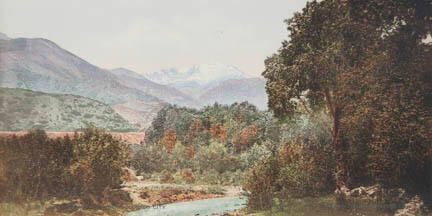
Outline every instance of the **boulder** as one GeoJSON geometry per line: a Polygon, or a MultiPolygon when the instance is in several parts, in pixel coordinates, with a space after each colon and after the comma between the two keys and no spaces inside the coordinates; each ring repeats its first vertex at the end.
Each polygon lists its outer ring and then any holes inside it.
{"type": "Polygon", "coordinates": [[[404,205],[404,208],[397,210],[394,216],[412,216],[423,215],[424,202],[421,199],[418,195],[410,199],[410,201],[404,205]]]}

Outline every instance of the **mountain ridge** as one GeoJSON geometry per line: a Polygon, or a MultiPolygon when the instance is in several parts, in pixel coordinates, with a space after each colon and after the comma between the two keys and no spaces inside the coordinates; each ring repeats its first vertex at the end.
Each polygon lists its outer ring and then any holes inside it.
{"type": "Polygon", "coordinates": [[[41,38],[20,38],[8,40],[0,40],[0,71],[2,75],[0,82],[0,87],[21,88],[52,93],[62,93],[78,95],[98,100],[108,104],[114,104],[123,103],[131,100],[154,101],[159,101],[159,99],[142,91],[125,86],[117,81],[117,77],[108,71],[91,64],[85,60],[70,52],[62,48],[55,43],[49,40],[41,38]]]}

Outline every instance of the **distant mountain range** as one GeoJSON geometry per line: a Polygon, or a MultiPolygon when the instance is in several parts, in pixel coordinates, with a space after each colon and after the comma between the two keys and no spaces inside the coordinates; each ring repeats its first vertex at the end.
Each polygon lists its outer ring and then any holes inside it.
{"type": "MultiPolygon", "coordinates": [[[[235,102],[240,102],[247,101],[255,105],[260,109],[264,110],[267,106],[267,96],[265,90],[265,80],[260,78],[250,78],[233,66],[223,66],[219,64],[213,65],[197,65],[187,71],[193,71],[194,76],[198,79],[201,76],[205,78],[207,74],[211,74],[213,70],[218,69],[224,76],[204,82],[190,79],[185,76],[186,78],[182,80],[179,72],[176,78],[168,82],[168,77],[164,80],[169,83],[164,85],[154,83],[149,80],[148,74],[142,75],[130,70],[122,68],[112,70],[113,73],[117,75],[120,82],[128,86],[138,89],[155,96],[169,103],[198,108],[207,105],[211,105],[216,102],[222,104],[231,104],[235,102]]],[[[158,74],[165,74],[169,77],[172,72],[163,71],[158,74]]],[[[174,68],[170,71],[176,71],[174,68]]]]}
{"type": "Polygon", "coordinates": [[[107,105],[98,101],[79,96],[64,94],[52,94],[21,89],[11,88],[0,88],[0,131],[21,131],[33,128],[40,128],[49,131],[74,131],[85,127],[91,123],[98,127],[104,128],[108,131],[127,132],[137,131],[138,129],[123,118],[110,107],[107,105]]]}
{"type": "Polygon", "coordinates": [[[219,64],[203,64],[199,65],[195,65],[190,68],[182,70],[179,70],[175,68],[165,69],[157,72],[145,74],[145,77],[152,81],[162,84],[175,86],[192,85],[206,86],[207,85],[217,84],[219,82],[231,79],[244,79],[249,77],[237,68],[235,66],[219,64]]]}
{"type": "Polygon", "coordinates": [[[4,34],[0,33],[0,87],[25,89],[50,93],[71,94],[81,96],[100,101],[112,107],[123,117],[141,130],[145,129],[159,110],[168,103],[197,108],[217,102],[223,104],[230,104],[234,102],[248,101],[261,109],[266,109],[267,97],[265,91],[264,79],[258,78],[252,78],[244,73],[234,66],[219,64],[209,64],[195,65],[188,69],[178,70],[173,68],[152,73],[139,73],[123,68],[109,70],[98,67],[71,53],[48,40],[40,38],[21,38],[13,39],[4,34]]]}
{"type": "Polygon", "coordinates": [[[260,78],[253,78],[247,75],[235,66],[219,64],[203,64],[199,65],[195,65],[188,69],[180,70],[174,68],[162,70],[158,72],[143,74],[146,78],[155,82],[176,88],[185,94],[189,95],[198,102],[200,106],[211,105],[216,102],[222,104],[230,104],[236,102],[240,102],[247,101],[263,110],[267,108],[267,96],[265,90],[265,80],[260,78]]]}

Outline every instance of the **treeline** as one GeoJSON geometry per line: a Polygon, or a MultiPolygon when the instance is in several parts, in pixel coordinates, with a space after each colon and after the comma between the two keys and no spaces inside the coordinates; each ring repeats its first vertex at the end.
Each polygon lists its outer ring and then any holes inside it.
{"type": "Polygon", "coordinates": [[[52,198],[65,199],[80,198],[84,206],[89,207],[100,206],[108,199],[106,192],[111,189],[120,187],[121,182],[122,170],[127,164],[129,153],[128,146],[102,130],[90,126],[72,137],[67,136],[63,138],[50,139],[43,130],[38,129],[29,131],[26,135],[0,139],[0,201],[23,203],[31,201],[46,201],[52,198]]]}

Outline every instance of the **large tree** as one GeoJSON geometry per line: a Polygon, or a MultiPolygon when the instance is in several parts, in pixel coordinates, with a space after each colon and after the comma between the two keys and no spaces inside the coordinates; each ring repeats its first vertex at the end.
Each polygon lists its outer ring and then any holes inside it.
{"type": "MultiPolygon", "coordinates": [[[[420,51],[421,41],[430,31],[432,7],[430,0],[423,0],[411,1],[407,0],[395,1],[365,0],[325,0],[319,2],[315,1],[309,2],[301,13],[296,13],[293,18],[286,21],[289,33],[289,40],[283,41],[282,46],[276,53],[265,61],[266,68],[262,75],[267,79],[266,89],[269,96],[269,107],[277,117],[289,116],[298,110],[298,105],[314,109],[325,108],[332,119],[332,133],[334,141],[334,150],[337,156],[336,181],[339,188],[347,186],[348,176],[346,152],[349,147],[343,133],[352,126],[346,123],[351,123],[372,109],[378,110],[381,102],[398,94],[397,92],[380,93],[381,97],[375,97],[384,86],[395,79],[403,79],[407,76],[418,77],[406,81],[411,85],[419,84],[423,88],[410,96],[418,95],[418,105],[427,99],[428,83],[421,82],[418,78],[427,73],[423,70],[412,70],[411,74],[406,71],[406,66],[402,67],[399,59],[412,57],[413,52],[406,52],[412,50],[420,50],[416,56],[420,58],[417,62],[425,62],[424,57],[428,53],[420,51]],[[395,64],[386,65],[391,62],[395,64]]],[[[414,116],[423,112],[427,107],[420,108],[411,112],[414,116]]]]}

